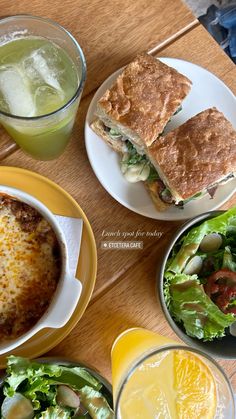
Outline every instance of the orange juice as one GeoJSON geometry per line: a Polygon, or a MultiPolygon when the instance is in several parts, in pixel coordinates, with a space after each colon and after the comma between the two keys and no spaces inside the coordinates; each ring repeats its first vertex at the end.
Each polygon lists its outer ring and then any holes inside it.
{"type": "Polygon", "coordinates": [[[234,418],[234,403],[231,389],[227,378],[214,361],[194,350],[187,347],[178,345],[172,340],[143,329],[130,329],[122,334],[115,342],[112,349],[112,369],[114,402],[117,419],[193,419],[234,418]]]}
{"type": "Polygon", "coordinates": [[[138,359],[145,353],[150,351],[150,349],[153,349],[167,345],[176,344],[176,342],[170,339],[141,328],[129,329],[128,334],[126,331],[118,337],[118,342],[113,345],[112,352],[112,370],[113,392],[114,397],[116,398],[116,393],[123,376],[127,373],[133,363],[133,361],[138,359]]]}

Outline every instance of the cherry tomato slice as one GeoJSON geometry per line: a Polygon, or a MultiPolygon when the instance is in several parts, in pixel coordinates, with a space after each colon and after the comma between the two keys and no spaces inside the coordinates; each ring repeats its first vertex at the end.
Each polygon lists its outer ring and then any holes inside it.
{"type": "Polygon", "coordinates": [[[236,272],[231,271],[228,269],[222,269],[210,275],[204,287],[206,293],[224,313],[232,313],[236,315],[236,307],[230,307],[230,303],[236,298],[236,272]]]}

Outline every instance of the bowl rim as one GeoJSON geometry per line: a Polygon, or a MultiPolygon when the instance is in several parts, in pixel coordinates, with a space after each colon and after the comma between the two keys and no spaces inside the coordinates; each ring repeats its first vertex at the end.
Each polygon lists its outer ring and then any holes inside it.
{"type": "Polygon", "coordinates": [[[157,266],[156,277],[156,296],[160,303],[160,305],[166,321],[167,321],[171,328],[178,337],[185,343],[189,346],[192,346],[205,352],[211,356],[220,358],[225,359],[236,359],[236,355],[224,354],[219,354],[213,351],[207,347],[204,350],[200,345],[200,341],[203,345],[205,343],[201,340],[198,340],[186,334],[175,321],[172,317],[166,305],[163,290],[164,280],[164,273],[166,264],[173,247],[178,240],[185,232],[196,224],[207,219],[213,218],[225,212],[225,210],[215,210],[213,211],[209,211],[198,215],[184,222],[177,230],[174,234],[170,241],[165,250],[164,256],[160,266],[157,266]]]}

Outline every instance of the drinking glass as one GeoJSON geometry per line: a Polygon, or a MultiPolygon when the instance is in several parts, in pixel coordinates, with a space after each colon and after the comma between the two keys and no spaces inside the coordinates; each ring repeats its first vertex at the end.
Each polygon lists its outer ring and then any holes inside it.
{"type": "Polygon", "coordinates": [[[193,419],[208,418],[235,419],[235,407],[232,389],[227,377],[219,365],[211,358],[201,351],[178,344],[170,339],[141,328],[134,328],[123,332],[115,341],[112,348],[112,374],[115,415],[116,419],[136,419],[140,418],[151,419],[155,417],[166,419],[184,418],[193,419]],[[198,393],[198,388],[203,389],[198,393]]]}
{"type": "MultiPolygon", "coordinates": [[[[86,65],[84,56],[81,48],[75,39],[68,31],[58,24],[48,19],[26,15],[17,15],[0,20],[0,46],[14,40],[36,37],[40,37],[54,43],[67,53],[76,69],[78,76],[78,83],[72,96],[63,106],[49,113],[37,116],[32,116],[26,117],[24,116],[14,115],[0,110],[0,122],[18,146],[33,157],[40,160],[49,160],[58,157],[64,150],[70,138],[86,77],[86,65]]],[[[7,155],[10,145],[5,144],[7,155]]],[[[4,155],[4,150],[0,150],[1,154],[4,155]]]]}

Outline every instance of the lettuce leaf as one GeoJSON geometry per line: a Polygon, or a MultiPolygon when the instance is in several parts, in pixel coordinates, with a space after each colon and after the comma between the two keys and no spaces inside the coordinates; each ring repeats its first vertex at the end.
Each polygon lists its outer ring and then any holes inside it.
{"type": "Polygon", "coordinates": [[[231,325],[235,320],[234,314],[224,314],[218,307],[206,294],[202,284],[205,275],[213,273],[209,271],[209,265],[213,271],[226,268],[236,272],[236,255],[232,254],[231,246],[235,245],[230,238],[232,230],[236,238],[235,226],[236,228],[236,206],[229,210],[216,217],[205,221],[197,227],[193,227],[185,236],[180,239],[173,250],[165,271],[164,296],[167,306],[172,316],[175,320],[183,325],[188,335],[206,341],[210,341],[216,338],[222,338],[225,334],[225,329],[231,325]],[[200,251],[199,246],[204,236],[211,233],[218,233],[222,235],[225,248],[208,254],[205,254],[200,251]],[[182,273],[190,257],[196,254],[200,255],[204,260],[202,271],[203,277],[198,278],[198,275],[186,275],[182,273]]]}
{"type": "Polygon", "coordinates": [[[88,412],[83,418],[90,417],[94,419],[114,419],[114,414],[105,396],[106,391],[100,391],[103,385],[84,368],[69,366],[69,367],[51,363],[40,363],[24,358],[11,356],[8,357],[7,376],[4,381],[4,385],[3,392],[5,396],[12,397],[17,392],[31,400],[35,413],[35,418],[40,419],[66,419],[72,417],[80,417],[75,415],[76,409],[68,407],[59,406],[56,399],[57,393],[57,386],[61,384],[67,385],[74,390],[78,392],[83,405],[88,412]]]}
{"type": "Polygon", "coordinates": [[[56,405],[56,385],[60,384],[64,384],[69,386],[73,389],[78,391],[85,386],[89,386],[96,390],[100,390],[103,385],[83,368],[77,367],[69,367],[53,364],[40,363],[19,357],[9,356],[8,358],[7,375],[4,386],[4,396],[12,397],[16,391],[20,391],[24,396],[31,400],[34,408],[36,410],[40,409],[41,405],[46,402],[49,406],[56,405]]]}
{"type": "Polygon", "coordinates": [[[84,368],[78,367],[69,367],[51,363],[49,364],[45,363],[41,363],[24,358],[11,355],[8,357],[7,372],[8,376],[6,381],[14,390],[18,387],[20,383],[26,379],[33,383],[36,378],[43,377],[54,383],[67,384],[75,389],[79,389],[85,385],[89,385],[94,388],[99,390],[101,388],[102,384],[88,372],[84,368]]]}
{"type": "Polygon", "coordinates": [[[66,419],[71,418],[71,414],[69,410],[65,408],[57,406],[53,407],[52,406],[48,408],[38,416],[38,419],[66,419]]]}
{"type": "Polygon", "coordinates": [[[168,270],[174,273],[181,273],[183,270],[190,257],[196,253],[200,244],[202,240],[206,234],[215,233],[221,234],[225,236],[230,226],[235,224],[236,218],[236,207],[234,207],[229,210],[218,216],[205,221],[200,225],[191,229],[184,238],[183,243],[180,249],[168,267],[168,270]]]}
{"type": "Polygon", "coordinates": [[[225,268],[230,270],[234,272],[236,272],[236,263],[235,258],[231,252],[231,250],[229,246],[226,246],[225,249],[224,253],[223,258],[222,268],[225,268]]]}
{"type": "Polygon", "coordinates": [[[80,391],[79,394],[83,405],[87,410],[92,418],[101,419],[114,419],[114,413],[110,407],[107,401],[103,395],[99,392],[88,386],[84,386],[80,391]]]}
{"type": "Polygon", "coordinates": [[[224,314],[210,299],[205,292],[196,275],[191,276],[189,275],[177,274],[171,278],[168,278],[169,296],[169,309],[171,314],[176,321],[182,323],[186,331],[187,335],[208,341],[225,336],[225,328],[230,326],[235,320],[234,314],[224,314]]]}

